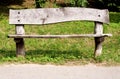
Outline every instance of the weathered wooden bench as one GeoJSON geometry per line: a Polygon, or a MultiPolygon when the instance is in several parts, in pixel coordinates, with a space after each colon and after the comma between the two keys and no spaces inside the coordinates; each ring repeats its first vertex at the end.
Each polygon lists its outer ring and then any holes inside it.
{"type": "Polygon", "coordinates": [[[96,57],[102,53],[102,42],[104,41],[104,37],[113,36],[110,34],[103,34],[103,23],[105,23],[109,24],[109,13],[107,9],[103,10],[88,8],[79,8],[67,7],[65,8],[48,8],[32,9],[16,10],[10,10],[9,13],[9,24],[15,24],[16,32],[16,34],[14,35],[8,35],[9,38],[14,38],[14,39],[16,43],[16,52],[17,56],[25,56],[24,42],[24,38],[73,38],[90,37],[94,37],[95,43],[95,51],[94,53],[96,57]],[[76,20],[80,20],[93,21],[95,23],[94,34],[83,34],[61,35],[25,35],[24,26],[24,24],[48,24],[61,22],[72,21],[78,21],[76,20]]]}

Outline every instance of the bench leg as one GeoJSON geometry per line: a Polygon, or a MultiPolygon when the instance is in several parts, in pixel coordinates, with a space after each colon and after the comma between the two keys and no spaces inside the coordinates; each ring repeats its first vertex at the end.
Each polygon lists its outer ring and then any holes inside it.
{"type": "Polygon", "coordinates": [[[104,37],[95,37],[95,49],[94,56],[96,57],[101,55],[102,53],[102,42],[104,41],[104,37]]]}
{"type": "Polygon", "coordinates": [[[19,57],[24,57],[25,56],[25,52],[24,39],[22,38],[16,38],[14,39],[16,43],[16,56],[19,57]]]}

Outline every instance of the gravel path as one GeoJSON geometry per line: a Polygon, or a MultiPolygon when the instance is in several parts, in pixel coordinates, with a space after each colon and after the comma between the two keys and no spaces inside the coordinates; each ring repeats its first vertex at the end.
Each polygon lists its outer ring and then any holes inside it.
{"type": "Polygon", "coordinates": [[[30,64],[21,64],[17,65],[11,64],[13,65],[4,65],[0,66],[0,79],[120,79],[120,66],[116,67],[108,67],[98,66],[91,64],[83,66],[62,66],[46,65],[30,64]]]}

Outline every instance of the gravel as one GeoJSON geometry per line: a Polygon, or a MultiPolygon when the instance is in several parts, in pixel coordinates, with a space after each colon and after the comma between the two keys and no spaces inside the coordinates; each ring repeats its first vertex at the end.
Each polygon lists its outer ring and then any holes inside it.
{"type": "Polygon", "coordinates": [[[0,79],[120,79],[120,66],[112,66],[108,67],[102,66],[97,66],[93,64],[90,64],[82,66],[63,66],[47,65],[31,64],[20,64],[14,65],[16,64],[11,64],[9,65],[1,65],[0,68],[0,79]]]}

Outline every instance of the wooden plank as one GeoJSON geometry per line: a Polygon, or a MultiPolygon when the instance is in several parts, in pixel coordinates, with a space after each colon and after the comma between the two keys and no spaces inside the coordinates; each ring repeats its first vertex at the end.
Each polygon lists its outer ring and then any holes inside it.
{"type": "Polygon", "coordinates": [[[16,56],[19,57],[24,57],[25,55],[25,49],[24,42],[23,38],[14,38],[14,40],[16,43],[16,56]]]}
{"type": "MultiPolygon", "coordinates": [[[[102,42],[104,41],[104,37],[95,37],[95,52],[94,53],[95,57],[101,55],[102,53],[102,42]]],[[[102,36],[103,32],[103,23],[95,22],[95,34],[101,34],[102,36]]]]}
{"type": "Polygon", "coordinates": [[[25,34],[24,26],[25,25],[17,24],[15,28],[16,34],[21,35],[25,34]]]}
{"type": "MultiPolygon", "coordinates": [[[[14,38],[14,40],[16,43],[16,56],[19,57],[23,56],[24,57],[25,56],[25,52],[24,39],[22,38],[14,38]]],[[[24,25],[19,24],[21,25],[16,25],[16,29],[15,27],[16,31],[16,35],[24,35],[25,33],[24,29],[24,25]]]]}
{"type": "Polygon", "coordinates": [[[104,37],[113,36],[110,34],[76,34],[72,35],[8,35],[9,38],[76,38],[89,37],[104,37]]]}
{"type": "Polygon", "coordinates": [[[15,10],[10,10],[9,17],[9,23],[12,24],[45,24],[54,23],[61,22],[70,21],[83,20],[94,21],[106,23],[109,23],[109,14],[108,10],[104,9],[104,10],[97,9],[87,8],[78,8],[69,7],[65,8],[45,8],[35,9],[31,9],[15,10]]]}

